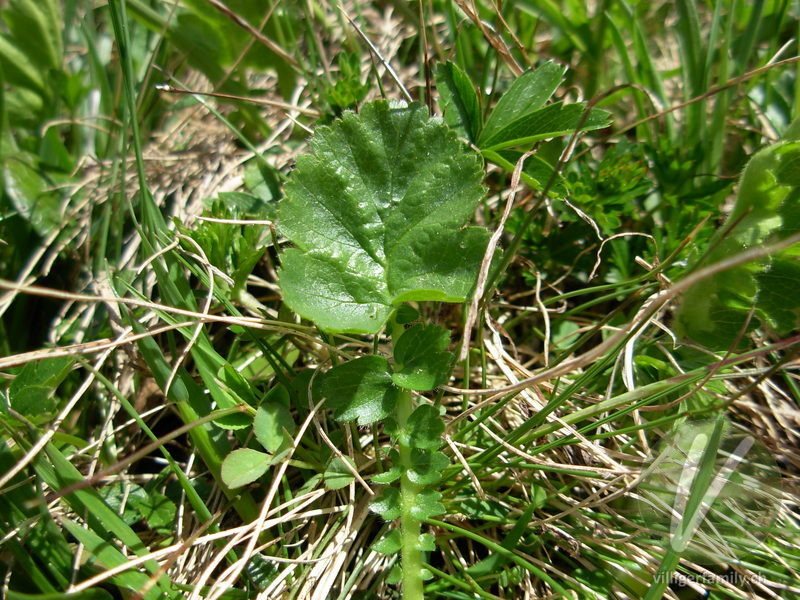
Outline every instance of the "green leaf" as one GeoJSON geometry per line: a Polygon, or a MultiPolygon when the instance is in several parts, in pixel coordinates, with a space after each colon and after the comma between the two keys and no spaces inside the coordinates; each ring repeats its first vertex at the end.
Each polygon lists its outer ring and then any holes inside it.
{"type": "Polygon", "coordinates": [[[399,584],[402,580],[402,569],[399,564],[394,564],[389,572],[386,577],[386,582],[390,585],[395,585],[399,584]]]}
{"type": "Polygon", "coordinates": [[[177,513],[177,508],[174,502],[173,502],[164,495],[154,490],[149,490],[143,498],[136,498],[131,501],[133,505],[149,526],[155,529],[169,529],[174,525],[177,513]]]}
{"type": "Polygon", "coordinates": [[[419,311],[413,307],[407,304],[404,304],[397,309],[395,316],[396,322],[401,325],[405,325],[411,323],[416,320],[419,319],[420,315],[419,311]]]}
{"type": "Polygon", "coordinates": [[[234,489],[249,484],[261,477],[267,470],[270,465],[271,457],[267,454],[251,449],[243,448],[235,450],[226,456],[222,463],[221,470],[221,476],[224,482],[229,488],[234,489]]]}
{"type": "Polygon", "coordinates": [[[400,494],[398,489],[393,487],[388,487],[383,490],[381,495],[371,503],[370,508],[372,511],[378,514],[387,521],[393,520],[399,517],[401,513],[400,500],[400,494]]]}
{"type": "Polygon", "coordinates": [[[478,146],[484,150],[494,150],[526,144],[545,139],[570,134],[578,130],[594,130],[606,127],[610,124],[609,113],[600,109],[590,109],[589,114],[584,116],[586,109],[585,103],[565,104],[559,101],[537,111],[528,113],[513,121],[489,137],[485,131],[478,146]]]}
{"type": "Polygon", "coordinates": [[[275,385],[266,396],[258,408],[253,424],[255,437],[258,441],[268,452],[275,454],[285,449],[291,445],[296,427],[289,408],[289,395],[286,389],[281,385],[275,385]]]}
{"type": "Polygon", "coordinates": [[[402,472],[399,465],[392,465],[387,471],[373,475],[370,479],[375,483],[381,485],[389,484],[397,480],[401,477],[402,472]]]}
{"type": "Polygon", "coordinates": [[[464,302],[471,294],[489,235],[483,228],[463,228],[483,195],[481,161],[440,120],[428,118],[427,109],[419,104],[403,107],[380,101],[367,104],[359,115],[349,112],[329,127],[320,127],[311,143],[312,153],[298,158],[297,165],[279,207],[279,228],[296,246],[281,254],[280,283],[285,303],[296,312],[330,332],[378,333],[396,305],[410,300],[464,302]]]}
{"type": "Polygon", "coordinates": [[[473,142],[477,140],[481,127],[480,103],[475,88],[467,76],[455,63],[449,61],[446,63],[438,65],[436,73],[436,84],[445,121],[453,129],[461,136],[473,142]]]}
{"type": "Polygon", "coordinates": [[[335,367],[323,376],[321,387],[322,395],[328,398],[328,403],[334,410],[334,416],[337,420],[346,421],[357,419],[358,425],[368,425],[393,413],[397,402],[398,389],[393,385],[388,361],[383,357],[373,355],[362,357],[335,367]]]}
{"type": "Polygon", "coordinates": [[[403,388],[422,391],[428,391],[447,381],[448,376],[453,356],[447,349],[450,341],[450,333],[440,326],[417,324],[402,333],[394,347],[394,358],[396,365],[396,369],[392,376],[394,383],[403,388]]]}
{"type": "Polygon", "coordinates": [[[425,552],[431,552],[436,550],[435,540],[434,536],[428,533],[424,533],[419,535],[419,541],[417,545],[418,549],[425,552]]]}
{"type": "Polygon", "coordinates": [[[134,505],[134,502],[145,499],[147,495],[145,489],[138,485],[133,483],[117,481],[111,484],[98,488],[98,494],[108,506],[118,514],[127,525],[132,526],[143,517],[134,505]]]}
{"type": "Polygon", "coordinates": [[[389,484],[397,480],[401,477],[402,473],[399,454],[396,450],[391,450],[388,457],[390,466],[388,470],[384,472],[372,475],[370,479],[375,483],[382,485],[389,484]]]}
{"type": "MultiPolygon", "coordinates": [[[[248,163],[245,168],[244,177],[244,183],[247,189],[260,200],[265,208],[269,206],[267,202],[277,200],[280,196],[280,184],[277,172],[272,168],[266,165],[261,161],[255,160],[248,163]]],[[[254,204],[247,210],[247,214],[252,214],[251,211],[259,205],[254,204]]],[[[221,193],[219,198],[223,199],[221,193]]]]}
{"type": "MultiPolygon", "coordinates": [[[[110,568],[130,561],[130,551],[140,556],[147,554],[147,548],[138,536],[113,509],[108,506],[95,489],[78,485],[78,489],[64,497],[72,512],[84,515],[81,526],[65,517],[60,522],[97,560],[97,565],[110,568]],[[118,543],[127,546],[129,553],[124,556],[117,548],[118,543]]],[[[48,443],[43,452],[38,453],[32,463],[38,479],[51,489],[58,490],[86,481],[83,476],[52,443],[48,443]]],[[[148,573],[140,571],[121,573],[117,576],[119,582],[138,592],[146,582],[149,574],[158,577],[159,563],[149,559],[143,566],[148,573]]],[[[144,598],[177,598],[165,577],[159,577],[157,585],[144,598]]]]}
{"type": "MultiPolygon", "coordinates": [[[[796,245],[776,255],[719,272],[696,283],[684,293],[674,322],[677,332],[709,347],[720,349],[729,348],[740,334],[751,310],[755,308],[754,317],[749,324],[748,331],[760,325],[769,327],[782,336],[800,327],[800,287],[797,280],[800,275],[800,245],[796,245]]],[[[783,140],[759,151],[751,159],[743,172],[739,191],[731,214],[709,243],[709,249],[699,266],[711,265],[748,249],[795,234],[800,230],[800,119],[791,125],[783,140]]]]}
{"type": "Polygon", "coordinates": [[[479,147],[483,148],[487,146],[485,142],[514,121],[525,115],[539,110],[553,94],[562,81],[566,68],[552,61],[548,61],[535,70],[529,70],[521,74],[512,84],[508,90],[500,99],[491,114],[480,136],[479,147]]]}
{"type": "Polygon", "coordinates": [[[177,512],[177,506],[169,498],[155,490],[148,490],[135,484],[117,482],[99,489],[98,491],[106,503],[119,514],[128,525],[133,525],[142,519],[146,521],[149,527],[156,529],[170,529],[174,524],[177,512]]]}
{"type": "Polygon", "coordinates": [[[401,534],[399,530],[394,529],[376,543],[372,545],[372,549],[377,552],[384,554],[394,554],[400,551],[402,543],[401,540],[401,534]]]}
{"type": "Polygon", "coordinates": [[[20,152],[4,161],[3,170],[3,180],[4,190],[10,199],[14,207],[22,217],[26,219],[40,236],[45,237],[55,228],[61,228],[65,225],[61,218],[60,209],[61,201],[58,195],[52,191],[53,182],[48,180],[38,166],[36,157],[23,152],[20,152]]]}
{"type": "Polygon", "coordinates": [[[8,590],[7,600],[111,600],[113,597],[109,592],[101,588],[94,588],[74,593],[58,592],[38,594],[29,594],[8,590]]]}
{"type": "MultiPolygon", "coordinates": [[[[217,370],[215,380],[217,390],[210,390],[220,409],[248,404],[252,406],[255,402],[251,386],[234,367],[229,364],[225,364],[217,370]]],[[[250,413],[238,413],[215,419],[214,424],[224,429],[236,430],[253,426],[253,419],[250,413]]],[[[202,376],[204,371],[201,366],[200,370],[202,376]]]]}
{"type": "MultiPolygon", "coordinates": [[[[552,164],[540,155],[541,152],[530,156],[525,160],[521,176],[523,180],[534,189],[541,190],[552,181],[551,185],[548,191],[548,195],[559,198],[563,197],[569,193],[566,182],[562,174],[557,172],[552,164]]],[[[500,166],[508,172],[513,173],[519,160],[524,153],[516,150],[503,150],[499,151],[486,151],[484,155],[486,159],[500,166]]]]}
{"type": "Polygon", "coordinates": [[[0,35],[0,62],[6,80],[13,84],[34,90],[41,97],[47,97],[47,92],[41,72],[35,68],[33,64],[19,47],[15,39],[7,35],[0,35]]]}
{"type": "Polygon", "coordinates": [[[416,497],[416,504],[411,510],[413,516],[418,519],[422,520],[446,513],[445,507],[438,501],[442,499],[442,494],[433,490],[422,490],[416,497]]]}
{"type": "Polygon", "coordinates": [[[445,430],[445,425],[440,416],[437,408],[427,403],[416,408],[409,418],[406,427],[406,434],[408,438],[407,445],[414,448],[423,449],[433,449],[438,447],[441,443],[441,436],[445,430]]]}
{"type": "Polygon", "coordinates": [[[334,457],[323,476],[324,483],[327,488],[331,490],[337,490],[345,487],[355,480],[355,478],[352,473],[354,466],[348,457],[344,457],[350,465],[350,469],[340,457],[334,457]]]}
{"type": "Polygon", "coordinates": [[[70,357],[59,357],[46,359],[27,363],[11,383],[8,390],[11,407],[20,414],[28,417],[48,414],[56,408],[57,402],[53,397],[55,390],[68,375],[74,363],[74,359],[70,357]]]}
{"type": "Polygon", "coordinates": [[[53,0],[9,0],[8,5],[8,10],[3,11],[3,18],[8,29],[13,37],[15,43],[20,50],[25,52],[29,62],[36,66],[41,72],[46,73],[50,70],[59,70],[63,59],[62,35],[63,21],[61,17],[60,3],[53,0]]]}
{"type": "Polygon", "coordinates": [[[442,475],[442,470],[450,464],[450,462],[446,455],[437,451],[427,451],[414,448],[411,454],[411,460],[413,467],[406,473],[409,480],[413,483],[422,486],[428,486],[438,482],[442,475]]]}
{"type": "Polygon", "coordinates": [[[756,278],[759,291],[757,301],[762,317],[776,332],[790,332],[798,327],[798,318],[800,314],[800,300],[798,296],[800,280],[800,262],[776,259],[772,263],[768,269],[758,274],[756,278]]]}

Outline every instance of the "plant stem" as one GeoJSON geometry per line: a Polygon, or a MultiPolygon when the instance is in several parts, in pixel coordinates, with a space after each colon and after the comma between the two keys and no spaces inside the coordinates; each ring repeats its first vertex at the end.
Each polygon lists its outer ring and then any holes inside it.
{"type": "MultiPolygon", "coordinates": [[[[403,600],[424,600],[422,571],[424,564],[420,547],[421,522],[413,513],[418,494],[422,491],[422,487],[412,482],[408,477],[408,472],[413,468],[412,449],[407,436],[404,432],[415,405],[410,390],[401,389],[399,394],[395,416],[400,434],[398,438],[399,459],[402,475],[400,481],[400,500],[401,512],[400,516],[402,587],[403,600]]],[[[398,324],[393,314],[390,325],[393,347],[404,331],[403,325],[398,324]]]]}
{"type": "Polygon", "coordinates": [[[682,555],[670,547],[667,550],[660,566],[643,600],[657,600],[662,597],[677,568],[682,555]]]}
{"type": "MultiPolygon", "coordinates": [[[[400,486],[400,492],[401,514],[400,519],[402,568],[403,578],[403,600],[422,600],[424,596],[422,573],[423,566],[422,553],[419,547],[421,528],[420,520],[414,516],[412,510],[416,504],[416,498],[421,490],[420,486],[410,481],[406,473],[413,468],[411,457],[412,449],[401,434],[399,444],[399,452],[402,475],[400,486]]],[[[410,391],[403,390],[398,400],[396,417],[399,428],[402,432],[414,408],[410,391]]]]}

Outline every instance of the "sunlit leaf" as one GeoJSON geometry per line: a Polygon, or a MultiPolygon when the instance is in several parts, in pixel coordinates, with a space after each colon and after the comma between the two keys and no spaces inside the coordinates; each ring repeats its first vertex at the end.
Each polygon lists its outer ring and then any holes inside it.
{"type": "Polygon", "coordinates": [[[379,101],[366,105],[359,115],[348,112],[331,126],[319,128],[311,144],[312,152],[298,158],[297,165],[279,208],[279,229],[296,247],[283,251],[280,284],[286,305],[327,331],[338,332],[377,333],[396,305],[409,300],[463,302],[471,294],[487,240],[487,230],[477,227],[463,228],[483,195],[481,163],[478,156],[457,140],[454,133],[440,120],[429,118],[426,107],[416,104],[406,107],[379,101]]]}

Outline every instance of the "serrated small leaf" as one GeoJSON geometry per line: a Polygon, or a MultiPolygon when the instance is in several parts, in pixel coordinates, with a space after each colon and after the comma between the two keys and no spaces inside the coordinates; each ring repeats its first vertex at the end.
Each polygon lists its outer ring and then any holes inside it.
{"type": "Polygon", "coordinates": [[[402,473],[400,466],[396,464],[392,464],[388,470],[374,475],[370,478],[372,482],[381,485],[389,484],[397,480],[401,477],[402,473]]]}
{"type": "Polygon", "coordinates": [[[397,400],[398,389],[393,385],[388,361],[383,357],[372,355],[358,358],[333,368],[323,376],[321,387],[322,395],[328,398],[328,405],[334,409],[334,415],[337,420],[346,421],[357,419],[358,425],[368,425],[385,417],[394,412],[397,400]]]}
{"type": "Polygon", "coordinates": [[[323,476],[323,480],[326,487],[331,490],[337,490],[345,487],[355,480],[352,470],[354,466],[350,460],[346,456],[345,458],[348,462],[350,467],[339,457],[334,457],[328,467],[323,476]]]}
{"type": "Polygon", "coordinates": [[[475,143],[481,128],[480,102],[474,87],[467,76],[455,63],[449,61],[438,66],[436,73],[436,85],[444,118],[448,125],[465,138],[475,143]]]}
{"type": "Polygon", "coordinates": [[[35,156],[24,152],[16,152],[13,160],[5,160],[2,169],[4,192],[20,215],[29,222],[39,236],[46,237],[55,229],[63,228],[64,223],[60,210],[62,201],[58,194],[54,193],[52,183],[44,173],[40,167],[35,156]]]}
{"type": "Polygon", "coordinates": [[[319,127],[311,144],[312,153],[300,156],[279,208],[279,228],[296,246],[283,252],[279,278],[284,301],[294,311],[316,323],[322,329],[333,332],[378,333],[397,304],[407,301],[463,302],[471,295],[488,238],[487,230],[477,227],[464,228],[484,193],[481,164],[478,155],[468,149],[442,121],[429,118],[426,107],[416,104],[404,107],[378,101],[365,105],[359,115],[349,112],[329,127],[319,127]]]}
{"type": "Polygon", "coordinates": [[[428,486],[434,484],[441,478],[442,470],[450,464],[450,462],[446,455],[437,451],[430,451],[413,448],[411,455],[411,460],[413,467],[407,471],[407,477],[413,483],[422,486],[428,486]]]}
{"type": "Polygon", "coordinates": [[[402,580],[402,568],[398,564],[394,564],[386,577],[386,582],[390,585],[394,585],[399,584],[402,580]]]}
{"type": "Polygon", "coordinates": [[[116,482],[103,486],[98,489],[98,493],[105,503],[120,516],[125,523],[129,525],[133,525],[143,518],[135,505],[136,501],[141,501],[147,498],[147,491],[139,485],[129,482],[116,481],[116,482]]]}
{"type": "Polygon", "coordinates": [[[391,531],[379,541],[372,545],[372,549],[377,552],[384,554],[394,554],[400,551],[401,547],[401,534],[399,530],[395,529],[391,531]]]}
{"type": "Polygon", "coordinates": [[[425,552],[431,552],[436,550],[435,540],[434,536],[428,533],[424,533],[419,535],[419,541],[417,545],[418,549],[425,552]]]}
{"type": "Polygon", "coordinates": [[[370,504],[370,509],[387,521],[391,521],[399,517],[401,513],[400,500],[400,494],[398,489],[393,487],[388,487],[383,489],[381,495],[370,504]]]}
{"type": "Polygon", "coordinates": [[[440,416],[438,409],[427,403],[416,408],[409,418],[406,426],[407,444],[413,448],[426,449],[433,449],[441,445],[441,437],[445,429],[445,425],[440,416]]]}
{"type": "Polygon", "coordinates": [[[396,385],[408,389],[423,391],[428,391],[446,382],[453,356],[447,349],[450,339],[450,333],[440,326],[417,324],[403,332],[397,341],[394,348],[394,357],[396,365],[396,370],[392,375],[392,379],[396,385]]]}
{"type": "Polygon", "coordinates": [[[167,529],[174,525],[177,512],[177,507],[170,499],[154,490],[149,490],[143,498],[136,498],[131,500],[132,505],[135,507],[149,526],[156,529],[158,528],[167,529]]]}
{"type": "Polygon", "coordinates": [[[244,448],[235,450],[226,456],[222,463],[221,470],[221,476],[223,481],[229,488],[234,489],[249,484],[261,477],[266,472],[270,465],[271,457],[265,453],[250,449],[244,448]]]}
{"type": "Polygon", "coordinates": [[[577,103],[565,104],[558,102],[534,112],[526,114],[511,122],[491,136],[483,136],[479,147],[483,150],[495,150],[528,144],[541,140],[570,134],[578,130],[584,131],[600,129],[606,127],[610,124],[609,113],[601,109],[591,108],[589,114],[584,116],[586,109],[585,103],[577,103]]]}
{"type": "Polygon", "coordinates": [[[439,501],[443,497],[440,493],[433,490],[422,490],[416,497],[416,504],[411,510],[413,516],[418,519],[422,520],[443,514],[447,511],[439,501]]]}
{"type": "Polygon", "coordinates": [[[297,429],[289,409],[289,394],[282,385],[277,385],[269,392],[260,405],[253,422],[254,433],[256,438],[265,449],[273,454],[288,447],[292,442],[293,436],[297,429]]]}
{"type": "Polygon", "coordinates": [[[54,410],[57,405],[57,400],[53,398],[53,394],[69,373],[74,363],[73,357],[59,357],[30,362],[25,365],[10,384],[8,392],[11,407],[24,416],[29,417],[44,415],[54,410]]]}
{"type": "Polygon", "coordinates": [[[526,71],[516,78],[508,90],[500,99],[490,115],[480,136],[479,147],[486,147],[485,141],[494,136],[505,127],[522,116],[539,110],[553,94],[562,81],[566,68],[552,61],[548,61],[536,69],[526,71]]]}

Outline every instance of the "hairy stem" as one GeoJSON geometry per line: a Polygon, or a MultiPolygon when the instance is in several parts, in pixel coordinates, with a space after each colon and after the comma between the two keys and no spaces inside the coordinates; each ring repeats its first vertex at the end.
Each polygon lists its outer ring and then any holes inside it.
{"type": "MultiPolygon", "coordinates": [[[[408,473],[413,467],[411,455],[412,449],[405,435],[401,434],[398,441],[399,457],[402,475],[400,481],[400,498],[401,510],[400,521],[401,543],[401,559],[403,600],[420,600],[424,599],[422,574],[423,562],[419,542],[421,530],[420,520],[414,516],[413,509],[416,504],[416,498],[422,488],[408,479],[408,473]]],[[[402,390],[399,396],[395,415],[399,431],[403,432],[415,407],[410,391],[402,390]]],[[[393,345],[397,342],[404,329],[393,317],[391,324],[393,345]]]]}
{"type": "MultiPolygon", "coordinates": [[[[403,600],[420,600],[424,597],[422,574],[423,565],[422,554],[419,545],[421,526],[420,520],[414,516],[412,510],[416,504],[416,498],[422,488],[409,480],[407,473],[413,466],[411,459],[411,448],[400,435],[399,451],[402,474],[400,487],[401,499],[401,513],[400,520],[403,585],[403,600]]],[[[396,418],[401,432],[404,428],[414,408],[411,393],[403,390],[398,401],[396,418]]]]}

